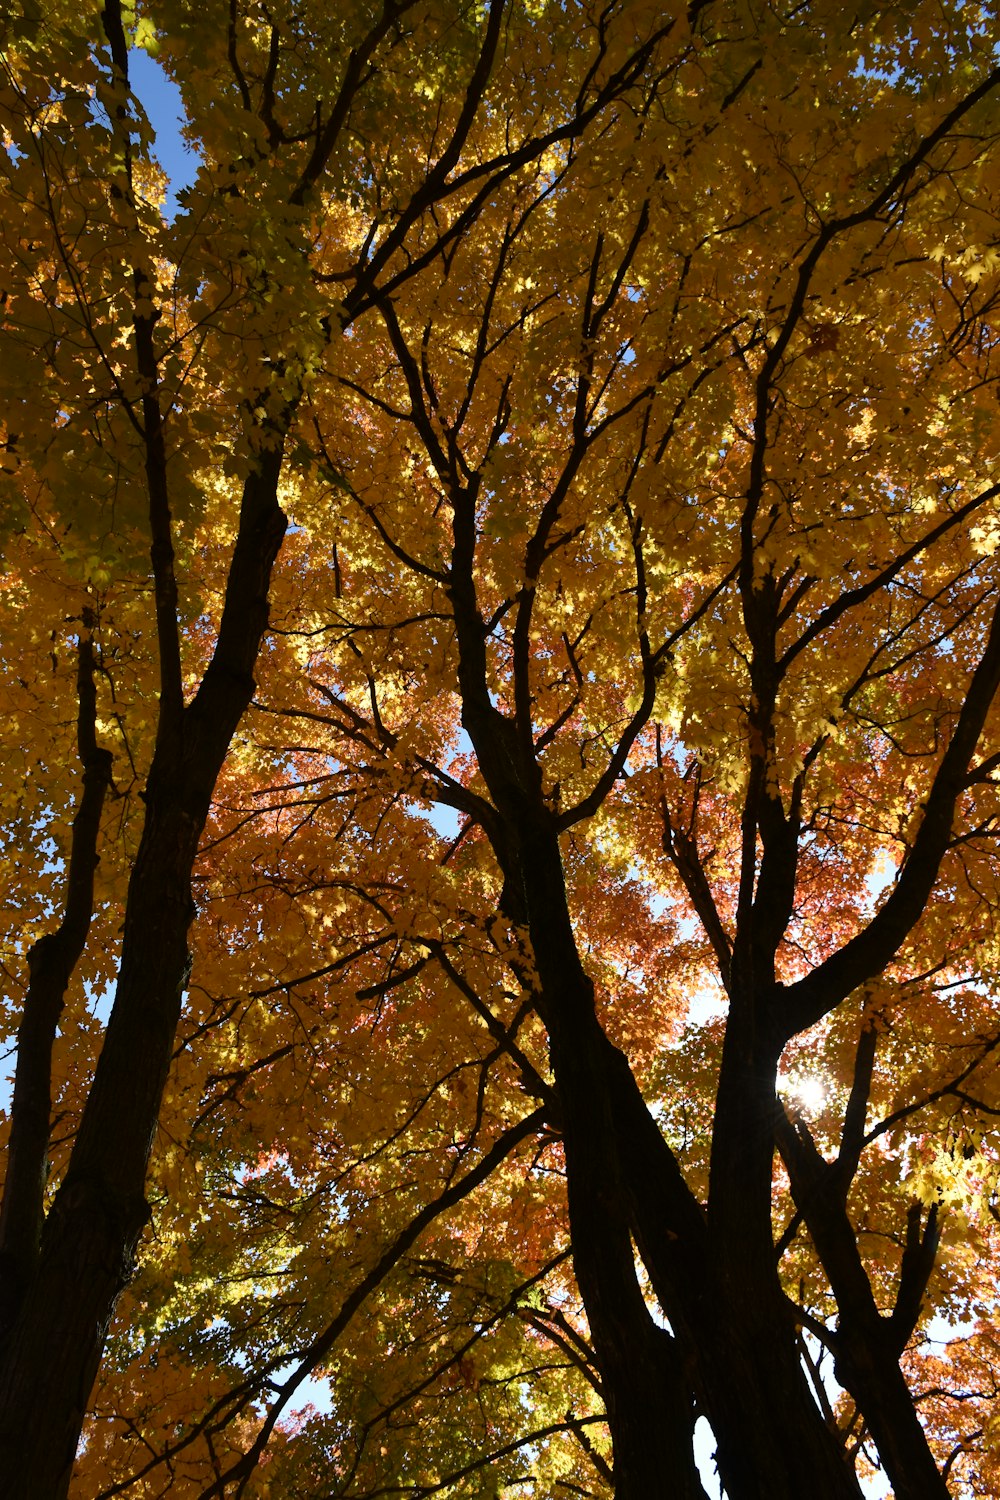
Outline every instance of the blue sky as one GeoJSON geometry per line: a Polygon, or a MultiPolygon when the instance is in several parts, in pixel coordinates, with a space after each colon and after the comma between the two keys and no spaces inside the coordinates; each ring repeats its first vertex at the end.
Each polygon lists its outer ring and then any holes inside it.
{"type": "Polygon", "coordinates": [[[143,49],[136,47],[129,52],[129,75],[131,87],[141,102],[155,134],[154,156],[169,179],[170,188],[163,212],[170,221],[176,216],[179,206],[176,195],[193,182],[198,166],[198,154],[188,146],[180,133],[185,120],[180,91],[158,63],[143,49]]]}

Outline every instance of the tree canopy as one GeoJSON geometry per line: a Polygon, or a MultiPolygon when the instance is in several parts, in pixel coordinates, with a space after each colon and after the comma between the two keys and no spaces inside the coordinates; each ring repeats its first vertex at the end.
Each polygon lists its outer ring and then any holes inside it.
{"type": "Polygon", "coordinates": [[[0,160],[7,206],[0,232],[0,778],[3,1022],[11,1064],[0,1224],[0,1496],[539,1499],[705,1500],[713,1466],[729,1500],[966,1497],[1000,1490],[1000,1140],[1000,703],[1000,22],[972,0],[921,3],[598,0],[138,0],[17,0],[0,23],[0,160]],[[133,78],[140,49],[179,87],[197,173],[176,204],[133,78]]]}

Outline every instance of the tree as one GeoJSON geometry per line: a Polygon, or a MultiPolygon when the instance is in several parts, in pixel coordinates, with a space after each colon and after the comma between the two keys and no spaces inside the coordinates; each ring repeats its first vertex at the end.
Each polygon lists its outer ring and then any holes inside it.
{"type": "Polygon", "coordinates": [[[13,902],[5,949],[17,1054],[2,1215],[1,1493],[63,1495],[88,1401],[75,1493],[704,1495],[691,1434],[707,1417],[729,1500],[858,1496],[857,1471],[878,1460],[898,1498],[987,1492],[994,1483],[996,1176],[995,839],[1000,622],[996,604],[997,37],[995,19],[971,6],[758,13],[746,4],[531,6],[160,7],[104,10],[8,22],[5,174],[19,213],[5,225],[6,734],[37,747],[4,768],[13,902]],[[128,75],[129,43],[154,47],[181,87],[201,170],[172,225],[128,75]],[[923,1333],[934,1309],[966,1326],[943,1356],[923,1333]],[[329,1409],[302,1410],[307,1379],[323,1381],[329,1409]]]}

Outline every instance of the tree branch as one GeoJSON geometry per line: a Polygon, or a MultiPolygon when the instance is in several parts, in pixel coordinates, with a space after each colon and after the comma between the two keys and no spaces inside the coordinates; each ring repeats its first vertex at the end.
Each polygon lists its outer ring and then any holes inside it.
{"type": "Polygon", "coordinates": [[[82,795],[73,821],[63,919],[56,930],[37,939],[28,953],[29,983],[18,1034],[7,1170],[0,1209],[0,1338],[8,1330],[37,1259],[41,1233],[51,1110],[51,1064],[54,1041],[70,978],[84,950],[92,917],[95,872],[99,858],[97,850],[103,806],[112,778],[112,754],[96,742],[95,654],[90,633],[93,622],[88,610],[84,615],[77,646],[77,749],[83,772],[82,795]]]}

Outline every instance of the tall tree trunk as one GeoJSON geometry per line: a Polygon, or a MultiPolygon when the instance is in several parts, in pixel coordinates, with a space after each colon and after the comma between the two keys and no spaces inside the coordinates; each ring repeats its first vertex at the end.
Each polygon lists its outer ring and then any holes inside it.
{"type": "Polygon", "coordinates": [[[731,1500],[799,1500],[806,1495],[827,1500],[856,1500],[862,1491],[842,1446],[822,1417],[801,1362],[794,1322],[780,1282],[774,1248],[771,1213],[778,1049],[762,1035],[768,997],[736,990],[731,999],[717,1094],[713,1129],[708,1208],[709,1237],[721,1317],[702,1334],[709,1415],[717,1440],[719,1469],[731,1500]]]}
{"type": "Polygon", "coordinates": [[[794,1126],[782,1113],[778,1119],[779,1143],[789,1172],[793,1195],[807,1225],[838,1305],[835,1370],[838,1378],[865,1417],[897,1500],[948,1500],[948,1487],[936,1464],[898,1359],[915,1327],[937,1247],[936,1215],[932,1210],[922,1235],[919,1205],[911,1210],[895,1308],[888,1317],[879,1312],[848,1213],[845,1186],[837,1170],[839,1163],[824,1161],[804,1123],[794,1126]]]}
{"type": "Polygon", "coordinates": [[[706,1500],[693,1452],[694,1405],[676,1340],[653,1320],[638,1280],[625,1165],[607,1073],[608,1042],[595,1014],[593,987],[580,962],[572,931],[555,831],[540,828],[521,851],[521,880],[551,1046],[551,1058],[562,1114],[574,1265],[601,1370],[614,1451],[615,1490],[620,1500],[706,1500]]]}
{"type": "Polygon", "coordinates": [[[13,1500],[64,1500],[86,1407],[117,1298],[132,1274],[138,1242],[149,1213],[144,1194],[145,1177],[189,969],[187,934],[193,915],[190,875],[214,786],[232,737],[254,690],[253,671],[266,625],[269,579],[286,525],[276,494],[282,459],[280,445],[261,454],[258,471],[247,479],[216,649],[196,698],[183,711],[176,729],[159,737],[148,780],[144,831],[128,891],[120,971],[112,1014],[67,1171],[45,1222],[37,1266],[19,1302],[16,1317],[0,1352],[0,1498],[13,1500]]]}
{"type": "Polygon", "coordinates": [[[575,1265],[604,1375],[617,1469],[647,1488],[621,1489],[619,1494],[684,1495],[695,1390],[716,1435],[718,1467],[731,1500],[858,1500],[861,1491],[842,1447],[823,1421],[801,1363],[792,1319],[777,1275],[770,1218],[774,1131],[774,1057],[744,1056],[738,1024],[732,1027],[716,1123],[711,1211],[705,1224],[621,1054],[607,1039],[593,1011],[593,994],[573,939],[556,834],[538,829],[528,836],[523,813],[518,837],[521,878],[563,1118],[575,1265]],[[625,1316],[632,1291],[624,1270],[634,1234],[677,1339],[670,1347],[679,1397],[661,1377],[658,1415],[650,1390],[637,1392],[636,1369],[647,1352],[625,1316]],[[684,1403],[682,1425],[665,1414],[678,1398],[684,1403]]]}
{"type": "Polygon", "coordinates": [[[716,1132],[721,1145],[713,1164],[712,1207],[707,1223],[643,1098],[626,1059],[611,1043],[596,1017],[592,985],[581,963],[570,915],[556,819],[544,800],[529,714],[510,720],[490,702],[484,628],[475,595],[475,512],[466,496],[455,507],[450,593],[455,612],[464,726],[472,741],[497,816],[486,824],[504,879],[503,907],[512,920],[528,927],[538,979],[539,1009],[548,1034],[564,1135],[574,1262],[602,1373],[615,1454],[616,1486],[622,1498],[699,1495],[690,1442],[697,1400],[716,1433],[719,1466],[731,1500],[859,1500],[860,1488],[841,1447],[823,1422],[803,1370],[775,1264],[771,1218],[776,1056],[757,1057],[757,1037],[728,1030],[716,1132]],[[669,1367],[656,1382],[635,1375],[656,1365],[634,1267],[634,1239],[673,1331],[669,1367]]]}

